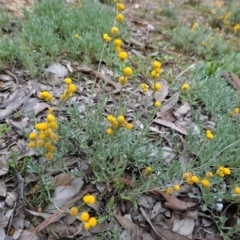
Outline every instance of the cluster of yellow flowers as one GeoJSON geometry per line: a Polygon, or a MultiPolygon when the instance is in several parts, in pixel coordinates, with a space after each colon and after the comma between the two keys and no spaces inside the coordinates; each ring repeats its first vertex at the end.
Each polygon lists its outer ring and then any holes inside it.
{"type": "Polygon", "coordinates": [[[60,96],[60,100],[63,101],[65,101],[71,97],[72,97],[72,95],[75,91],[76,93],[77,88],[75,84],[72,83],[72,79],[70,78],[65,78],[65,80],[64,81],[67,86],[65,90],[64,89],[64,93],[60,96]]]}
{"type": "Polygon", "coordinates": [[[231,113],[232,114],[230,114],[232,118],[233,116],[233,118],[237,116],[240,110],[239,108],[235,108],[231,113]]]}
{"type": "Polygon", "coordinates": [[[220,166],[217,170],[217,175],[220,177],[224,177],[231,174],[231,170],[229,168],[222,166],[220,166]]]}
{"type": "Polygon", "coordinates": [[[114,132],[113,128],[114,129],[116,129],[120,127],[124,127],[129,130],[132,130],[133,126],[131,123],[128,123],[123,115],[119,115],[117,118],[112,115],[108,115],[107,118],[107,119],[111,125],[111,127],[109,127],[106,131],[108,135],[112,135],[114,132]]]}
{"type": "MultiPolygon", "coordinates": [[[[97,225],[97,219],[94,217],[90,217],[89,213],[85,211],[81,213],[78,218],[82,221],[84,225],[84,229],[87,230],[97,225]]],[[[94,196],[95,195],[85,195],[83,198],[83,203],[88,204],[94,204],[96,200],[94,196]]],[[[77,216],[79,212],[79,211],[78,207],[74,206],[69,210],[69,214],[73,216],[77,216]]]]}
{"type": "Polygon", "coordinates": [[[53,96],[51,95],[52,94],[47,91],[44,91],[39,93],[39,98],[40,98],[48,102],[51,102],[53,98],[53,96]]]}
{"type": "Polygon", "coordinates": [[[40,148],[44,151],[46,159],[48,160],[52,160],[54,156],[53,154],[55,150],[54,142],[55,143],[58,139],[58,135],[53,131],[57,130],[58,126],[56,119],[53,113],[53,109],[50,108],[48,113],[46,117],[46,122],[36,123],[35,126],[35,131],[33,131],[29,134],[29,138],[30,140],[27,147],[32,148],[38,147],[40,148]]]}
{"type": "Polygon", "coordinates": [[[206,131],[205,135],[206,133],[206,138],[210,140],[214,138],[214,136],[212,132],[210,131],[212,130],[206,130],[206,131]]]}
{"type": "Polygon", "coordinates": [[[182,177],[187,183],[191,185],[194,184],[198,183],[202,184],[203,187],[208,188],[212,185],[210,183],[208,179],[209,178],[210,178],[214,175],[210,172],[207,172],[206,174],[206,178],[203,178],[201,181],[196,175],[192,175],[192,173],[191,172],[188,172],[184,173],[182,177]]]}
{"type": "Polygon", "coordinates": [[[199,24],[196,22],[195,21],[190,30],[192,32],[193,32],[198,28],[199,24]]]}

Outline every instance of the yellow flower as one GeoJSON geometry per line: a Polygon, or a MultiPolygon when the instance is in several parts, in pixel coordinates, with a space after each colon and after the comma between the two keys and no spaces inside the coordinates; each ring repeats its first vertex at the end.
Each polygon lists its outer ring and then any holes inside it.
{"type": "Polygon", "coordinates": [[[37,139],[36,146],[39,147],[43,146],[43,140],[39,139],[38,141],[37,139]]]}
{"type": "Polygon", "coordinates": [[[117,27],[113,27],[111,28],[111,32],[113,35],[117,35],[119,33],[119,29],[117,27]]]}
{"type": "Polygon", "coordinates": [[[84,222],[84,229],[87,230],[91,227],[89,223],[88,222],[84,222]]]}
{"type": "Polygon", "coordinates": [[[161,90],[161,86],[160,83],[155,83],[154,86],[154,91],[158,91],[161,90]]]}
{"type": "Polygon", "coordinates": [[[240,193],[240,187],[235,187],[234,189],[234,193],[239,195],[240,193]]]}
{"type": "Polygon", "coordinates": [[[72,83],[72,79],[70,78],[65,78],[64,82],[68,85],[70,85],[72,83]]]}
{"type": "Polygon", "coordinates": [[[117,6],[117,10],[119,11],[123,11],[125,8],[124,4],[120,3],[118,3],[117,6]]]}
{"type": "Polygon", "coordinates": [[[180,191],[180,186],[178,185],[174,185],[174,190],[176,191],[180,191]]]}
{"type": "Polygon", "coordinates": [[[155,79],[160,77],[160,73],[154,70],[152,71],[151,72],[151,77],[155,79]]]}
{"type": "Polygon", "coordinates": [[[126,126],[126,127],[128,130],[132,130],[133,126],[131,123],[128,123],[126,126]]]}
{"type": "Polygon", "coordinates": [[[122,85],[126,85],[128,81],[127,77],[123,76],[121,76],[120,78],[119,76],[118,82],[122,85]]]}
{"type": "Polygon", "coordinates": [[[166,191],[166,193],[170,195],[173,194],[174,190],[173,188],[167,188],[166,191]]]}
{"type": "Polygon", "coordinates": [[[144,169],[147,171],[152,171],[152,167],[149,166],[144,169]]]}
{"type": "Polygon", "coordinates": [[[47,123],[43,122],[41,123],[39,123],[35,124],[35,128],[36,130],[45,131],[46,130],[48,126],[47,123]]]}
{"type": "Polygon", "coordinates": [[[49,113],[53,114],[53,110],[54,109],[50,108],[48,110],[49,113]]]}
{"type": "Polygon", "coordinates": [[[187,172],[183,174],[182,178],[185,180],[186,180],[192,177],[192,173],[191,172],[187,172]]]}
{"type": "Polygon", "coordinates": [[[223,168],[223,170],[222,170],[225,176],[226,175],[230,175],[231,174],[231,170],[228,168],[223,168]]]}
{"type": "Polygon", "coordinates": [[[122,40],[120,39],[115,39],[114,42],[114,46],[117,47],[121,47],[122,43],[122,40]]]}
{"type": "Polygon", "coordinates": [[[207,139],[211,140],[211,139],[215,138],[214,137],[212,133],[207,133],[206,135],[207,139]]]}
{"type": "Polygon", "coordinates": [[[189,89],[189,84],[186,83],[181,86],[181,90],[184,91],[189,89]]]}
{"type": "Polygon", "coordinates": [[[149,90],[149,86],[146,84],[140,84],[141,87],[143,92],[147,92],[149,90]]]}
{"type": "Polygon", "coordinates": [[[75,84],[69,84],[68,87],[68,91],[72,93],[76,92],[77,88],[75,84]]]}
{"type": "Polygon", "coordinates": [[[78,39],[79,37],[78,33],[77,35],[76,33],[74,36],[75,39],[78,39]]]}
{"type": "Polygon", "coordinates": [[[161,62],[157,61],[154,61],[152,65],[154,69],[160,69],[161,67],[161,62]]]}
{"type": "Polygon", "coordinates": [[[106,131],[108,135],[112,135],[113,133],[113,129],[112,128],[108,128],[106,131]]]}
{"type": "Polygon", "coordinates": [[[116,16],[116,20],[120,22],[122,22],[124,19],[124,15],[120,13],[119,12],[116,16]]]}
{"type": "Polygon", "coordinates": [[[107,119],[110,123],[114,118],[113,115],[107,115],[107,119]]]}
{"type": "Polygon", "coordinates": [[[191,177],[191,181],[194,183],[198,183],[199,181],[198,177],[194,175],[194,176],[191,177]]]}
{"type": "Polygon", "coordinates": [[[46,134],[43,132],[39,134],[39,139],[44,140],[46,138],[46,134]]]}
{"type": "Polygon", "coordinates": [[[206,177],[210,178],[213,177],[213,173],[211,172],[207,172],[206,175],[206,177]]]}
{"type": "Polygon", "coordinates": [[[51,134],[51,136],[50,137],[53,142],[54,140],[54,142],[58,140],[58,135],[56,134],[51,134]]]}
{"type": "Polygon", "coordinates": [[[54,122],[55,120],[55,116],[52,114],[48,114],[47,117],[48,122],[54,122]]]}
{"type": "Polygon", "coordinates": [[[53,121],[55,122],[50,122],[49,124],[49,128],[54,129],[52,130],[56,130],[58,127],[57,122],[53,121]]]}
{"type": "Polygon", "coordinates": [[[88,221],[88,224],[91,226],[89,227],[93,227],[97,225],[97,219],[95,217],[91,217],[88,221]]]}
{"type": "Polygon", "coordinates": [[[47,160],[52,160],[53,158],[53,154],[50,152],[48,152],[45,156],[47,160]]]}
{"type": "Polygon", "coordinates": [[[37,135],[37,133],[35,132],[31,132],[29,135],[29,139],[33,140],[36,139],[37,135]]]}
{"type": "Polygon", "coordinates": [[[86,222],[88,221],[90,217],[88,212],[82,212],[79,218],[81,221],[86,222]]]}
{"type": "Polygon", "coordinates": [[[69,212],[71,214],[69,215],[76,216],[78,213],[78,208],[76,207],[72,207],[69,212]]]}
{"type": "Polygon", "coordinates": [[[158,108],[159,107],[161,106],[161,102],[157,101],[155,101],[154,106],[158,108]]]}
{"type": "Polygon", "coordinates": [[[128,56],[127,52],[123,51],[121,51],[120,53],[119,51],[118,58],[122,61],[126,60],[128,56]]]}
{"type": "Polygon", "coordinates": [[[35,146],[35,142],[32,141],[28,143],[28,147],[30,148],[34,148],[35,146]]]}
{"type": "Polygon", "coordinates": [[[103,34],[103,38],[106,43],[108,43],[112,40],[111,39],[108,35],[109,34],[103,34]]]}
{"type": "Polygon", "coordinates": [[[123,123],[125,119],[124,116],[120,115],[121,116],[118,116],[117,120],[121,123],[123,123]]]}
{"type": "Polygon", "coordinates": [[[193,185],[193,180],[192,182],[191,178],[189,178],[185,181],[190,185],[193,185]]]}
{"type": "Polygon", "coordinates": [[[40,92],[39,95],[40,98],[45,100],[46,101],[52,101],[53,97],[52,96],[48,91],[43,91],[45,92],[40,92]]]}
{"type": "Polygon", "coordinates": [[[94,195],[85,195],[83,198],[83,202],[87,204],[94,204],[96,200],[94,195]]]}
{"type": "Polygon", "coordinates": [[[123,70],[123,72],[124,76],[128,77],[132,75],[133,73],[133,71],[131,67],[125,67],[123,70]]]}
{"type": "Polygon", "coordinates": [[[202,181],[201,179],[201,184],[204,186],[202,187],[209,188],[211,184],[210,183],[207,179],[203,179],[202,181]]]}

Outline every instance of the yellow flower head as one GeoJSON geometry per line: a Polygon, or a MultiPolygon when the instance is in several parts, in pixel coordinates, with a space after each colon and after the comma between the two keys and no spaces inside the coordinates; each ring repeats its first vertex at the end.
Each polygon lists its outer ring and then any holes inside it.
{"type": "Polygon", "coordinates": [[[74,36],[75,39],[78,39],[79,37],[78,33],[77,35],[76,33],[74,36]]]}
{"type": "Polygon", "coordinates": [[[166,191],[166,193],[170,195],[173,194],[174,190],[173,188],[167,188],[166,191]]]}
{"type": "Polygon", "coordinates": [[[160,69],[161,67],[161,62],[157,61],[154,61],[152,65],[153,67],[153,69],[160,69]]]}
{"type": "Polygon", "coordinates": [[[191,180],[193,183],[198,183],[199,181],[199,180],[197,176],[193,176],[192,175],[191,180]]]}
{"type": "Polygon", "coordinates": [[[120,3],[118,3],[117,6],[117,10],[119,11],[123,11],[125,8],[124,4],[120,3]]]}
{"type": "Polygon", "coordinates": [[[122,61],[126,60],[128,56],[127,52],[123,51],[121,51],[120,53],[119,51],[118,58],[122,61]]]}
{"type": "Polygon", "coordinates": [[[116,20],[120,22],[122,22],[124,19],[124,15],[120,13],[119,12],[116,16],[116,20]]]}
{"type": "Polygon", "coordinates": [[[114,132],[112,128],[108,128],[106,131],[108,135],[112,135],[114,132]]]}
{"type": "Polygon", "coordinates": [[[76,207],[72,207],[69,212],[71,214],[69,215],[76,216],[78,213],[78,208],[76,207]]]}
{"type": "Polygon", "coordinates": [[[79,218],[81,221],[86,222],[89,220],[90,216],[88,212],[82,212],[79,218]]]}
{"type": "Polygon", "coordinates": [[[213,173],[211,172],[207,172],[206,175],[206,177],[210,178],[213,177],[213,173]]]}
{"type": "Polygon", "coordinates": [[[84,222],[84,229],[87,230],[91,227],[89,223],[88,222],[84,222]]]}
{"type": "Polygon", "coordinates": [[[64,82],[68,85],[70,85],[72,83],[72,79],[70,78],[65,78],[64,82]]]}
{"type": "Polygon", "coordinates": [[[154,91],[158,91],[161,90],[161,84],[159,83],[155,83],[154,86],[154,91]]]}
{"type": "Polygon", "coordinates": [[[30,148],[34,148],[35,146],[35,142],[31,141],[28,143],[28,147],[30,148]]]}
{"type": "Polygon", "coordinates": [[[72,93],[76,92],[77,88],[75,84],[69,84],[68,87],[68,91],[72,93]]]}
{"type": "Polygon", "coordinates": [[[53,154],[50,152],[48,152],[45,156],[47,160],[52,160],[53,158],[53,154]]]}
{"type": "Polygon", "coordinates": [[[131,123],[127,123],[126,127],[128,130],[132,130],[133,126],[131,123]]]}
{"type": "Polygon", "coordinates": [[[54,122],[55,120],[55,116],[52,114],[48,114],[47,117],[47,121],[50,122],[54,122]]]}
{"type": "Polygon", "coordinates": [[[207,179],[203,179],[202,181],[201,179],[201,183],[203,187],[208,188],[209,188],[211,184],[210,183],[207,179]]]}
{"type": "Polygon", "coordinates": [[[93,227],[97,225],[97,219],[95,217],[91,217],[88,221],[88,224],[91,226],[89,227],[93,227]]]}
{"type": "Polygon", "coordinates": [[[161,106],[161,102],[157,101],[155,101],[154,106],[158,108],[159,107],[161,106]]]}
{"type": "Polygon", "coordinates": [[[122,43],[122,40],[120,39],[115,39],[114,42],[114,46],[117,47],[121,47],[122,43]]]}
{"type": "Polygon", "coordinates": [[[94,204],[96,200],[94,195],[85,195],[83,198],[83,202],[87,204],[94,204]]]}
{"type": "Polygon", "coordinates": [[[180,186],[178,185],[174,185],[174,190],[176,191],[180,191],[180,186]]]}
{"type": "Polygon", "coordinates": [[[156,79],[160,77],[160,72],[158,72],[154,70],[152,71],[151,72],[151,77],[154,79],[156,79]]]}
{"type": "Polygon", "coordinates": [[[149,90],[149,86],[146,84],[140,84],[141,87],[143,92],[147,92],[149,90]]]}
{"type": "Polygon", "coordinates": [[[123,123],[125,119],[124,116],[120,115],[121,116],[118,116],[117,120],[121,123],[123,123]]]}
{"type": "Polygon", "coordinates": [[[128,81],[127,77],[123,76],[120,76],[118,80],[118,82],[122,85],[126,85],[128,81]]]}
{"type": "Polygon", "coordinates": [[[123,70],[123,72],[124,76],[128,77],[132,75],[133,73],[133,71],[131,67],[125,67],[123,70]]]}
{"type": "Polygon", "coordinates": [[[119,33],[119,29],[117,27],[113,27],[111,28],[111,32],[113,35],[117,35],[119,33]]]}
{"type": "Polygon", "coordinates": [[[207,133],[206,136],[206,138],[210,140],[214,138],[213,134],[211,133],[207,133]]]}
{"type": "Polygon", "coordinates": [[[183,174],[182,178],[185,180],[190,179],[192,177],[192,173],[191,172],[187,172],[183,174]]]}
{"type": "Polygon", "coordinates": [[[103,38],[106,43],[112,42],[111,41],[111,39],[108,34],[103,34],[103,38]]]}
{"type": "Polygon", "coordinates": [[[36,130],[45,131],[47,129],[48,125],[47,123],[43,122],[41,123],[39,123],[35,124],[35,128],[36,130]]]}
{"type": "Polygon", "coordinates": [[[190,85],[186,83],[181,86],[181,90],[184,91],[188,90],[190,86],[188,86],[190,85]]]}
{"type": "Polygon", "coordinates": [[[222,171],[223,171],[224,175],[230,175],[231,174],[231,170],[228,168],[224,167],[222,171]]]}
{"type": "Polygon", "coordinates": [[[36,139],[37,135],[37,133],[35,132],[31,132],[29,135],[29,139],[33,140],[36,139]]]}
{"type": "Polygon", "coordinates": [[[234,189],[234,193],[238,195],[240,195],[240,187],[235,187],[234,189]]]}

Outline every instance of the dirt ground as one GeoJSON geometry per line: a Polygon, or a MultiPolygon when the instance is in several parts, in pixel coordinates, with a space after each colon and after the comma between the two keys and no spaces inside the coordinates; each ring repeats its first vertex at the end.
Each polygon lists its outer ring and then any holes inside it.
{"type": "Polygon", "coordinates": [[[13,14],[14,15],[19,17],[23,17],[22,9],[25,8],[29,8],[33,5],[34,1],[35,0],[1,0],[0,3],[1,6],[5,6],[8,9],[9,13],[13,14]]]}

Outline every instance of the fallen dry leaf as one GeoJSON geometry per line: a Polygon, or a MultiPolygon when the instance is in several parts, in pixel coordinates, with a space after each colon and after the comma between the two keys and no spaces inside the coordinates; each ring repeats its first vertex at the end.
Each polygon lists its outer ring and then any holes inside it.
{"type": "Polygon", "coordinates": [[[162,119],[154,119],[153,122],[156,123],[157,123],[170,128],[181,133],[185,135],[187,135],[187,133],[186,129],[182,128],[184,127],[178,126],[175,124],[169,121],[162,119]]]}
{"type": "Polygon", "coordinates": [[[240,78],[235,74],[231,72],[231,77],[232,79],[235,83],[239,91],[240,89],[240,78]]]}
{"type": "Polygon", "coordinates": [[[168,94],[169,90],[169,87],[166,81],[165,80],[161,80],[163,81],[160,81],[161,86],[161,90],[160,91],[156,91],[154,94],[154,98],[156,101],[160,101],[161,102],[165,99],[168,94]]]}
{"type": "Polygon", "coordinates": [[[71,185],[71,174],[67,173],[61,173],[57,175],[51,180],[52,185],[53,183],[54,188],[58,187],[59,186],[67,186],[71,185]]]}
{"type": "Polygon", "coordinates": [[[194,219],[192,218],[186,217],[182,219],[181,220],[176,218],[173,223],[172,231],[179,233],[181,235],[191,237],[194,227],[194,219]]]}
{"type": "Polygon", "coordinates": [[[181,211],[186,210],[192,207],[196,206],[196,203],[192,202],[184,202],[173,196],[163,192],[159,190],[150,190],[149,193],[157,196],[161,196],[167,201],[164,204],[164,206],[173,210],[177,210],[181,211]]]}
{"type": "Polygon", "coordinates": [[[160,108],[160,112],[158,116],[161,117],[159,116],[164,116],[164,113],[168,111],[174,107],[178,101],[179,99],[180,94],[179,93],[175,93],[177,94],[174,94],[171,98],[167,100],[167,102],[163,104],[164,105],[160,108]]]}
{"type": "Polygon", "coordinates": [[[0,176],[4,175],[8,173],[9,166],[7,161],[4,156],[1,156],[0,159],[0,176]]]}
{"type": "Polygon", "coordinates": [[[183,115],[187,113],[191,109],[189,104],[190,103],[186,102],[177,109],[173,112],[173,113],[176,118],[179,118],[183,115]]]}
{"type": "MultiPolygon", "coordinates": [[[[133,223],[133,222],[126,218],[121,216],[122,215],[114,214],[114,216],[121,226],[130,233],[132,237],[137,237],[141,236],[142,232],[143,231],[139,229],[138,226],[133,223]]],[[[131,238],[134,239],[136,238],[131,238]]]]}

